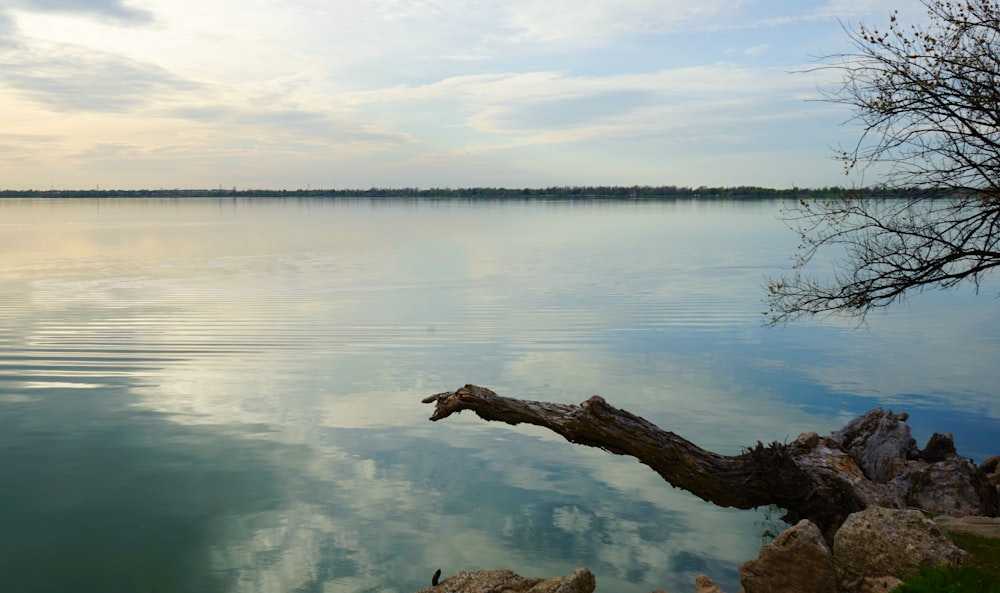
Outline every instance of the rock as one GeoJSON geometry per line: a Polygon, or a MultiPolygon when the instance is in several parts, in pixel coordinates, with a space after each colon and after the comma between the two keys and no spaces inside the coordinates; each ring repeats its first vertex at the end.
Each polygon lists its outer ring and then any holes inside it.
{"type": "Polygon", "coordinates": [[[815,432],[806,432],[800,434],[795,441],[796,444],[804,448],[810,449],[814,449],[821,443],[821,437],[815,432]]]}
{"type": "Polygon", "coordinates": [[[1000,478],[997,474],[1000,457],[988,460],[979,468],[970,460],[958,454],[951,434],[934,433],[923,450],[918,449],[906,421],[909,416],[877,408],[847,423],[845,427],[831,435],[829,440],[852,459],[871,482],[885,484],[890,495],[887,500],[874,502],[874,498],[864,497],[864,506],[907,507],[922,509],[928,512],[957,516],[974,515],[990,516],[1000,513],[1000,478]]]}
{"type": "Polygon", "coordinates": [[[924,461],[932,463],[941,461],[957,455],[957,451],[951,433],[943,435],[937,432],[933,433],[924,449],[920,451],[919,458],[924,461]]]}
{"type": "Polygon", "coordinates": [[[867,577],[861,580],[857,593],[884,593],[892,591],[904,583],[902,580],[895,577],[888,576],[884,577],[867,577]]]}
{"type": "Polygon", "coordinates": [[[993,517],[971,516],[961,517],[939,516],[934,521],[944,531],[950,533],[963,533],[993,538],[1000,538],[1000,517],[993,517]]]}
{"type": "Polygon", "coordinates": [[[916,442],[911,435],[907,414],[894,414],[891,410],[885,411],[881,408],[877,408],[853,420],[837,432],[830,436],[858,465],[869,479],[878,483],[886,483],[898,474],[907,460],[916,458],[919,453],[916,442]]]}
{"type": "Polygon", "coordinates": [[[836,593],[836,573],[830,552],[817,526],[807,520],[802,521],[783,532],[771,543],[763,546],[758,557],[743,563],[739,568],[740,581],[746,593],[769,593],[779,591],[783,593],[836,593]]]}
{"type": "Polygon", "coordinates": [[[510,570],[484,570],[460,571],[439,582],[437,586],[422,589],[417,593],[494,593],[502,591],[504,593],[593,593],[597,584],[594,575],[586,568],[580,568],[570,575],[545,579],[523,577],[510,570]]]}
{"type": "Polygon", "coordinates": [[[711,578],[703,574],[701,574],[696,577],[695,586],[695,593],[724,593],[715,583],[711,578]]]}
{"type": "Polygon", "coordinates": [[[990,515],[997,504],[997,489],[987,481],[987,476],[980,471],[970,459],[955,455],[934,463],[916,462],[908,462],[906,468],[894,481],[904,491],[907,506],[926,510],[931,512],[956,516],[979,515],[990,515]]]}
{"type": "Polygon", "coordinates": [[[1000,456],[995,456],[984,461],[982,465],[979,466],[980,471],[985,475],[990,483],[999,489],[1000,489],[1000,456]]]}
{"type": "Polygon", "coordinates": [[[839,583],[842,589],[851,592],[863,591],[865,577],[894,577],[901,578],[923,565],[955,564],[961,562],[965,554],[930,520],[919,511],[880,508],[876,507],[851,514],[837,532],[834,539],[833,554],[836,559],[839,583]]]}

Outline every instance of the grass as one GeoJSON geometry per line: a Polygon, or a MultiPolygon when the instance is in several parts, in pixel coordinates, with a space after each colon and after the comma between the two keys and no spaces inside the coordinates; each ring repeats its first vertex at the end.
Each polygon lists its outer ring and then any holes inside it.
{"type": "Polygon", "coordinates": [[[1000,539],[957,533],[949,535],[957,546],[969,552],[970,556],[964,565],[958,566],[923,567],[916,573],[907,578],[901,586],[895,589],[893,593],[1000,593],[1000,539]]]}

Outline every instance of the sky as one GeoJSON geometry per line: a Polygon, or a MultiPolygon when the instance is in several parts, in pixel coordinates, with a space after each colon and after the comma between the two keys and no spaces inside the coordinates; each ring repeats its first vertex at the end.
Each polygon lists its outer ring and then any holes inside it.
{"type": "Polygon", "coordinates": [[[916,0],[243,0],[5,0],[0,7],[0,189],[98,189],[223,188],[251,189],[520,187],[631,185],[811,187],[869,185],[879,180],[847,174],[833,156],[836,147],[851,145],[861,132],[846,108],[818,100],[840,76],[828,70],[815,71],[819,58],[851,50],[844,26],[883,24],[895,8],[902,18],[920,19],[924,10],[916,0]]]}

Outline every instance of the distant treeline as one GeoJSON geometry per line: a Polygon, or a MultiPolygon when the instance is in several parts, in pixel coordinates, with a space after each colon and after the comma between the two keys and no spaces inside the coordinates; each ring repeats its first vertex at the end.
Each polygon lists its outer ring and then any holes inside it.
{"type": "Polygon", "coordinates": [[[183,198],[206,197],[333,198],[451,199],[474,200],[532,199],[563,200],[623,199],[634,200],[690,198],[750,199],[835,198],[849,193],[861,197],[904,197],[912,195],[916,190],[906,190],[879,188],[845,188],[839,187],[778,189],[750,186],[724,187],[630,186],[564,186],[558,187],[517,189],[488,187],[466,188],[427,188],[313,189],[281,190],[261,189],[155,189],[131,190],[96,189],[90,190],[0,190],[0,198],[183,198]]]}

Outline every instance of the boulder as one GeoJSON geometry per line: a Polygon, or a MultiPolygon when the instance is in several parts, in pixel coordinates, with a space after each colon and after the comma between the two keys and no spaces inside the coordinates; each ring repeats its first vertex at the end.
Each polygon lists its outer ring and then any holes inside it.
{"type": "Polygon", "coordinates": [[[904,582],[898,578],[889,576],[883,577],[867,577],[861,580],[856,593],[887,593],[893,591],[904,582]]]}
{"type": "Polygon", "coordinates": [[[981,464],[979,468],[987,478],[988,481],[994,486],[1000,489],[1000,456],[995,456],[988,459],[981,464]]]}
{"type": "Polygon", "coordinates": [[[949,533],[963,533],[992,538],[1000,538],[1000,517],[991,517],[973,516],[959,517],[941,516],[934,519],[938,527],[949,533]]]}
{"type": "Polygon", "coordinates": [[[890,509],[875,507],[851,514],[834,536],[833,552],[836,562],[839,583],[842,589],[851,592],[857,592],[870,585],[867,581],[873,578],[890,577],[902,578],[922,565],[956,564],[961,562],[965,554],[930,520],[917,510],[890,509]]]}
{"type": "Polygon", "coordinates": [[[907,414],[885,413],[879,408],[853,420],[841,429],[831,435],[831,439],[858,464],[867,478],[877,483],[886,483],[898,475],[908,460],[916,459],[919,453],[916,442],[911,435],[907,414]]]}
{"type": "Polygon", "coordinates": [[[696,577],[695,586],[695,593],[724,593],[711,578],[703,574],[701,574],[696,577]]]}
{"type": "Polygon", "coordinates": [[[990,498],[997,499],[997,488],[989,483],[989,477],[970,460],[961,456],[953,455],[942,460],[931,463],[920,461],[907,463],[905,469],[892,481],[905,495],[906,504],[911,507],[954,516],[961,516],[990,514],[990,498]]]}
{"type": "Polygon", "coordinates": [[[927,444],[919,454],[919,459],[928,462],[933,463],[941,461],[957,456],[957,451],[954,443],[953,436],[949,433],[943,435],[939,433],[933,433],[927,444]]]}
{"type": "Polygon", "coordinates": [[[743,563],[739,568],[740,581],[746,593],[770,593],[778,591],[785,593],[837,593],[836,573],[831,554],[818,527],[807,520],[803,520],[783,532],[772,542],[763,546],[758,557],[743,563]]]}
{"type": "Polygon", "coordinates": [[[979,468],[969,459],[957,454],[952,434],[934,433],[922,451],[911,436],[907,413],[897,414],[877,408],[853,420],[840,430],[831,434],[829,441],[852,458],[868,480],[876,485],[883,485],[890,496],[882,500],[862,495],[863,507],[912,507],[935,513],[955,516],[976,515],[991,515],[1000,512],[1000,478],[995,474],[1000,458],[989,459],[979,468]]]}
{"type": "Polygon", "coordinates": [[[505,593],[593,593],[596,583],[594,575],[586,568],[580,568],[570,575],[544,579],[523,577],[510,570],[482,570],[460,571],[440,581],[437,585],[422,589],[417,593],[495,593],[501,591],[505,593]]]}

